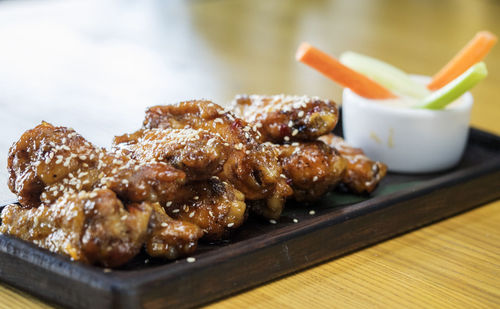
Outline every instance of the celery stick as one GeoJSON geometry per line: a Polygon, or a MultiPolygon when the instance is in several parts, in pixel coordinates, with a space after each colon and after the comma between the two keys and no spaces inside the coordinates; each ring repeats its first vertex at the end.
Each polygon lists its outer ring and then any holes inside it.
{"type": "Polygon", "coordinates": [[[408,74],[397,68],[385,62],[363,55],[352,52],[344,52],[340,57],[340,62],[354,70],[359,72],[369,77],[394,92],[405,95],[421,99],[429,95],[430,91],[423,85],[411,79],[408,74]]]}
{"type": "Polygon", "coordinates": [[[487,76],[487,69],[484,62],[479,62],[471,67],[461,75],[456,78],[441,88],[437,90],[427,97],[422,100],[422,102],[414,107],[420,108],[433,109],[435,110],[442,109],[465,93],[467,91],[475,86],[476,84],[487,76]]]}

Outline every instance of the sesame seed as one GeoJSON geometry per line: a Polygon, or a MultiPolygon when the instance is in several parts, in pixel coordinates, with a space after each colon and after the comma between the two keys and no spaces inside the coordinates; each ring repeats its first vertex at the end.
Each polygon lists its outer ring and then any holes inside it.
{"type": "Polygon", "coordinates": [[[315,215],[315,211],[314,210],[310,210],[309,213],[309,215],[315,215]]]}
{"type": "Polygon", "coordinates": [[[194,263],[196,260],[197,259],[193,257],[189,257],[185,260],[189,263],[194,263]]]}
{"type": "Polygon", "coordinates": [[[287,179],[286,175],[282,174],[280,174],[281,179],[282,178],[287,179]]]}
{"type": "Polygon", "coordinates": [[[110,268],[104,268],[103,272],[104,271],[106,273],[108,273],[112,271],[110,268]]]}
{"type": "Polygon", "coordinates": [[[316,182],[318,180],[318,176],[314,176],[313,178],[313,182],[316,182]]]}
{"type": "Polygon", "coordinates": [[[285,136],[284,139],[285,141],[289,141],[290,139],[290,137],[289,136],[285,136]]]}
{"type": "Polygon", "coordinates": [[[189,214],[189,218],[190,218],[194,217],[195,213],[194,211],[189,214]]]}
{"type": "Polygon", "coordinates": [[[294,218],[293,221],[294,223],[298,223],[300,221],[298,219],[294,218]]]}
{"type": "Polygon", "coordinates": [[[168,201],[166,204],[166,207],[170,207],[172,205],[172,201],[168,201]]]}
{"type": "Polygon", "coordinates": [[[292,136],[296,136],[298,134],[298,130],[296,129],[294,129],[292,133],[292,136]]]}
{"type": "Polygon", "coordinates": [[[272,224],[277,224],[277,221],[273,219],[271,219],[268,221],[272,224]]]}
{"type": "Polygon", "coordinates": [[[161,225],[162,227],[166,227],[169,225],[165,222],[162,222],[161,225]]]}
{"type": "Polygon", "coordinates": [[[177,213],[181,210],[178,209],[174,209],[173,211],[172,209],[172,213],[177,213]]]}
{"type": "Polygon", "coordinates": [[[196,196],[192,199],[196,200],[199,200],[199,196],[196,196]]]}
{"type": "Polygon", "coordinates": [[[303,117],[304,115],[304,111],[299,111],[298,116],[299,117],[303,117]]]}

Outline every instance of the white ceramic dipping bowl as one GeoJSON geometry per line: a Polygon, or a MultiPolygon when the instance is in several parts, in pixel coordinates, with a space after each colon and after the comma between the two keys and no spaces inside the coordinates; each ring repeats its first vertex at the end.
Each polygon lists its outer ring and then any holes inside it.
{"type": "MultiPolygon", "coordinates": [[[[457,164],[461,158],[468,138],[470,114],[473,103],[473,96],[468,92],[442,110],[433,110],[391,106],[388,102],[363,98],[346,88],[343,93],[342,117],[344,137],[347,143],[355,147],[359,147],[371,158],[383,162],[388,165],[389,171],[404,173],[423,173],[434,172],[450,168],[457,164]]],[[[427,81],[430,79],[423,77],[414,77],[418,80],[427,81]]]]}

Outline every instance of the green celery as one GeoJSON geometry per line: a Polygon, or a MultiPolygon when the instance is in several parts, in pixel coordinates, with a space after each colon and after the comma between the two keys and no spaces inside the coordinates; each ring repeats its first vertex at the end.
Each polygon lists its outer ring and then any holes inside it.
{"type": "Polygon", "coordinates": [[[487,69],[484,62],[479,62],[471,67],[461,75],[443,87],[437,90],[422,100],[422,102],[414,107],[437,110],[445,108],[449,104],[458,98],[470,89],[474,87],[476,84],[487,76],[487,69]]]}
{"type": "Polygon", "coordinates": [[[389,64],[374,58],[349,51],[343,53],[340,57],[340,62],[354,70],[359,72],[374,80],[390,90],[397,93],[421,99],[427,96],[431,93],[426,87],[426,86],[411,79],[410,76],[401,70],[389,64]]]}

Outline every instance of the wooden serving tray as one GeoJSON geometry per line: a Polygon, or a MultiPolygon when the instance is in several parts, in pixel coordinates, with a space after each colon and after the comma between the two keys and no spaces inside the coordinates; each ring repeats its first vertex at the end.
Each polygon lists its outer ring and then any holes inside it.
{"type": "Polygon", "coordinates": [[[6,282],[54,303],[77,308],[140,308],[189,307],[202,304],[263,283],[431,223],[465,211],[500,197],[500,137],[475,129],[471,129],[466,152],[460,164],[453,169],[442,173],[421,175],[389,174],[371,197],[362,197],[341,193],[330,193],[318,202],[310,205],[288,204],[285,213],[276,225],[261,219],[251,218],[228,242],[215,244],[200,244],[195,263],[189,263],[184,259],[171,262],[149,259],[142,254],[120,269],[111,271],[74,262],[25,242],[5,235],[0,235],[0,279],[6,282]]]}

